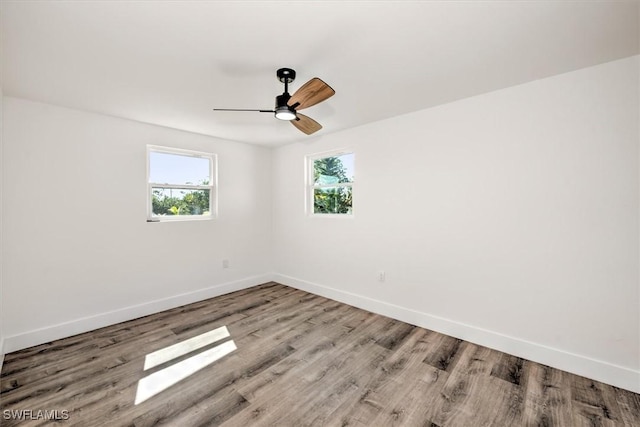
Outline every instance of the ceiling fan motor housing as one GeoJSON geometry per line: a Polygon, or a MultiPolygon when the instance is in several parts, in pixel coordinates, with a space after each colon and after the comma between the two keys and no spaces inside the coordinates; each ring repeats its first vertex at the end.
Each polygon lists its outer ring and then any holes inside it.
{"type": "Polygon", "coordinates": [[[289,93],[286,92],[281,95],[276,96],[275,117],[281,120],[293,120],[297,118],[295,109],[294,109],[288,105],[288,102],[291,97],[289,93]]]}
{"type": "Polygon", "coordinates": [[[283,107],[288,107],[288,103],[291,96],[290,94],[285,92],[281,95],[276,96],[276,100],[275,105],[276,109],[283,107]]]}

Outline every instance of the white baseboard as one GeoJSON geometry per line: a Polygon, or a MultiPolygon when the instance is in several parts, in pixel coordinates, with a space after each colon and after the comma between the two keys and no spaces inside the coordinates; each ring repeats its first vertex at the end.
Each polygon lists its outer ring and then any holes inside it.
{"type": "Polygon", "coordinates": [[[222,284],[199,290],[128,307],[51,326],[7,337],[4,340],[4,354],[67,337],[156,313],[173,308],[262,284],[273,280],[273,274],[264,274],[222,284]]]}
{"type": "Polygon", "coordinates": [[[410,309],[360,295],[317,284],[276,273],[272,279],[279,283],[348,304],[366,310],[480,345],[575,374],[589,378],[640,394],[640,372],[631,369],[513,337],[410,309]]]}

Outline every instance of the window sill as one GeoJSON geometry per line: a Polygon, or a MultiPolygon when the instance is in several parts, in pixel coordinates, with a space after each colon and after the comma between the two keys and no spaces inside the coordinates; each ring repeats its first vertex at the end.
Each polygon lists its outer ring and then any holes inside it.
{"type": "Polygon", "coordinates": [[[147,218],[146,223],[164,223],[174,222],[197,221],[203,221],[212,220],[215,218],[212,216],[189,216],[186,215],[182,216],[160,217],[155,217],[147,218]]]}
{"type": "Polygon", "coordinates": [[[352,219],[354,218],[354,214],[308,214],[307,217],[313,219],[321,218],[336,219],[352,219]]]}

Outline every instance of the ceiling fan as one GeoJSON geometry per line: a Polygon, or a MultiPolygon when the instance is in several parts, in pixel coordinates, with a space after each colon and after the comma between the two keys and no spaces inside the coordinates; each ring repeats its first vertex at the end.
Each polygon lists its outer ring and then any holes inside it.
{"type": "Polygon", "coordinates": [[[288,68],[281,68],[277,70],[277,77],[284,85],[284,94],[275,97],[275,110],[233,109],[212,109],[215,111],[246,111],[274,113],[277,119],[289,121],[299,130],[308,135],[312,134],[321,129],[322,127],[319,123],[309,117],[298,112],[298,111],[315,105],[333,96],[335,92],[332,88],[319,78],[313,78],[303,85],[291,96],[288,92],[288,84],[294,81],[297,73],[292,69],[288,68]]]}

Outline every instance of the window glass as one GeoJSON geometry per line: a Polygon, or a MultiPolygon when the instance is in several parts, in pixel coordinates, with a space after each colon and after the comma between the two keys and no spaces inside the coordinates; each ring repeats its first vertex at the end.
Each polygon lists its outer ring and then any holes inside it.
{"type": "Polygon", "coordinates": [[[351,187],[326,187],[322,188],[314,188],[314,214],[350,214],[352,210],[352,191],[351,187]]]}
{"type": "Polygon", "coordinates": [[[167,215],[210,215],[210,190],[177,189],[171,188],[152,187],[152,216],[167,215]]]}
{"type": "Polygon", "coordinates": [[[309,157],[310,173],[310,210],[313,215],[318,214],[349,215],[353,213],[353,203],[354,161],[354,153],[337,153],[333,155],[309,157]]]}
{"type": "Polygon", "coordinates": [[[210,180],[210,159],[206,158],[150,151],[150,168],[149,181],[155,183],[178,184],[197,184],[210,180]]]}
{"type": "Polygon", "coordinates": [[[148,216],[150,220],[201,219],[211,218],[213,214],[215,191],[215,154],[195,152],[164,147],[148,146],[148,201],[149,211],[148,216]]]}
{"type": "Polygon", "coordinates": [[[342,183],[353,182],[353,173],[354,153],[348,153],[337,156],[325,157],[313,160],[314,178],[314,184],[327,185],[342,183]]]}

